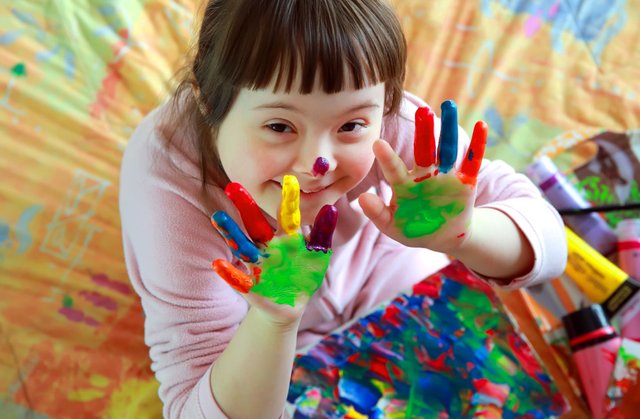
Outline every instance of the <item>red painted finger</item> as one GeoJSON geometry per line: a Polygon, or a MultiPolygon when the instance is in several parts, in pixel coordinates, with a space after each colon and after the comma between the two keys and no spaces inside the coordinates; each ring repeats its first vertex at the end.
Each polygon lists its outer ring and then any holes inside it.
{"type": "Polygon", "coordinates": [[[234,289],[242,293],[248,293],[254,284],[251,277],[238,269],[226,260],[218,259],[212,262],[213,270],[229,284],[234,289]]]}
{"type": "Polygon", "coordinates": [[[428,167],[436,163],[436,143],[434,130],[435,120],[435,114],[429,107],[421,107],[416,111],[415,116],[414,151],[414,157],[416,165],[423,167],[428,167]]]}
{"type": "Polygon", "coordinates": [[[483,121],[479,121],[475,124],[469,148],[465,157],[462,162],[459,173],[463,182],[467,184],[475,185],[485,151],[488,132],[488,125],[483,121]]]}
{"type": "Polygon", "coordinates": [[[239,211],[244,225],[250,237],[256,242],[265,243],[269,242],[274,237],[274,231],[266,219],[255,201],[244,187],[238,183],[234,182],[230,182],[225,189],[225,193],[234,204],[239,211]]]}

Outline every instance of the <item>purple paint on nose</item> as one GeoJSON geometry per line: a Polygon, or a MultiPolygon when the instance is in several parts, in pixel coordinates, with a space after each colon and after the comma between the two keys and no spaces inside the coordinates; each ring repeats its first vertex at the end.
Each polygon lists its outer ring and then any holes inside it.
{"type": "Polygon", "coordinates": [[[313,175],[316,176],[320,175],[323,176],[327,172],[329,168],[329,164],[328,160],[323,157],[318,157],[315,162],[313,168],[313,175]]]}

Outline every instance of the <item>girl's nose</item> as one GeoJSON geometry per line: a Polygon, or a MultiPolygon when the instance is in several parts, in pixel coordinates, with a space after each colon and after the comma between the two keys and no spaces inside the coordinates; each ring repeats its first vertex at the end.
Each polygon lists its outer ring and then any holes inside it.
{"type": "Polygon", "coordinates": [[[298,173],[313,177],[320,177],[324,176],[332,171],[336,169],[336,160],[333,156],[333,151],[330,144],[322,144],[329,142],[329,139],[320,139],[318,140],[305,142],[301,147],[298,157],[294,165],[293,170],[298,173]]]}

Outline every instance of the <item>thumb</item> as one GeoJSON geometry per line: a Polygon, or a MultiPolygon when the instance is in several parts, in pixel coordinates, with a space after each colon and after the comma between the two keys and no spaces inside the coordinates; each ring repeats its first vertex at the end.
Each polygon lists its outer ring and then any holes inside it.
{"type": "Polygon", "coordinates": [[[387,231],[392,224],[393,218],[393,214],[390,208],[384,202],[381,198],[374,194],[368,193],[362,193],[358,199],[359,203],[364,213],[383,233],[387,231]]]}

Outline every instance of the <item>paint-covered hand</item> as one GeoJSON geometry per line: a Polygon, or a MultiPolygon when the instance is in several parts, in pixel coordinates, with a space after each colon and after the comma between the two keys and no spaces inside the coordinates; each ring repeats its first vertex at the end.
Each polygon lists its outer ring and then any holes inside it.
{"type": "Polygon", "coordinates": [[[243,232],[229,215],[222,211],[215,212],[211,219],[213,225],[226,241],[235,256],[245,262],[251,275],[241,271],[227,261],[220,259],[214,261],[212,265],[214,270],[230,285],[245,296],[249,303],[276,316],[301,315],[305,304],[322,283],[332,253],[331,242],[337,219],[337,209],[331,205],[326,205],[318,212],[308,240],[299,232],[300,224],[300,214],[299,207],[300,191],[297,179],[293,176],[284,176],[279,221],[283,234],[277,236],[253,199],[240,184],[231,183],[225,188],[225,192],[238,209],[250,239],[243,232]],[[283,305],[299,308],[295,312],[283,309],[283,305]]]}
{"type": "Polygon", "coordinates": [[[454,101],[444,101],[441,106],[441,128],[438,148],[435,139],[435,114],[428,108],[419,108],[416,113],[416,125],[414,145],[415,166],[411,171],[385,141],[379,141],[374,146],[374,152],[387,180],[392,186],[394,194],[388,206],[375,194],[363,194],[360,198],[360,203],[365,213],[381,231],[395,240],[412,247],[421,247],[442,252],[450,252],[458,248],[469,235],[476,193],[476,181],[485,150],[488,126],[482,120],[476,123],[468,150],[459,167],[454,167],[458,153],[458,134],[457,109],[454,101]]]}

